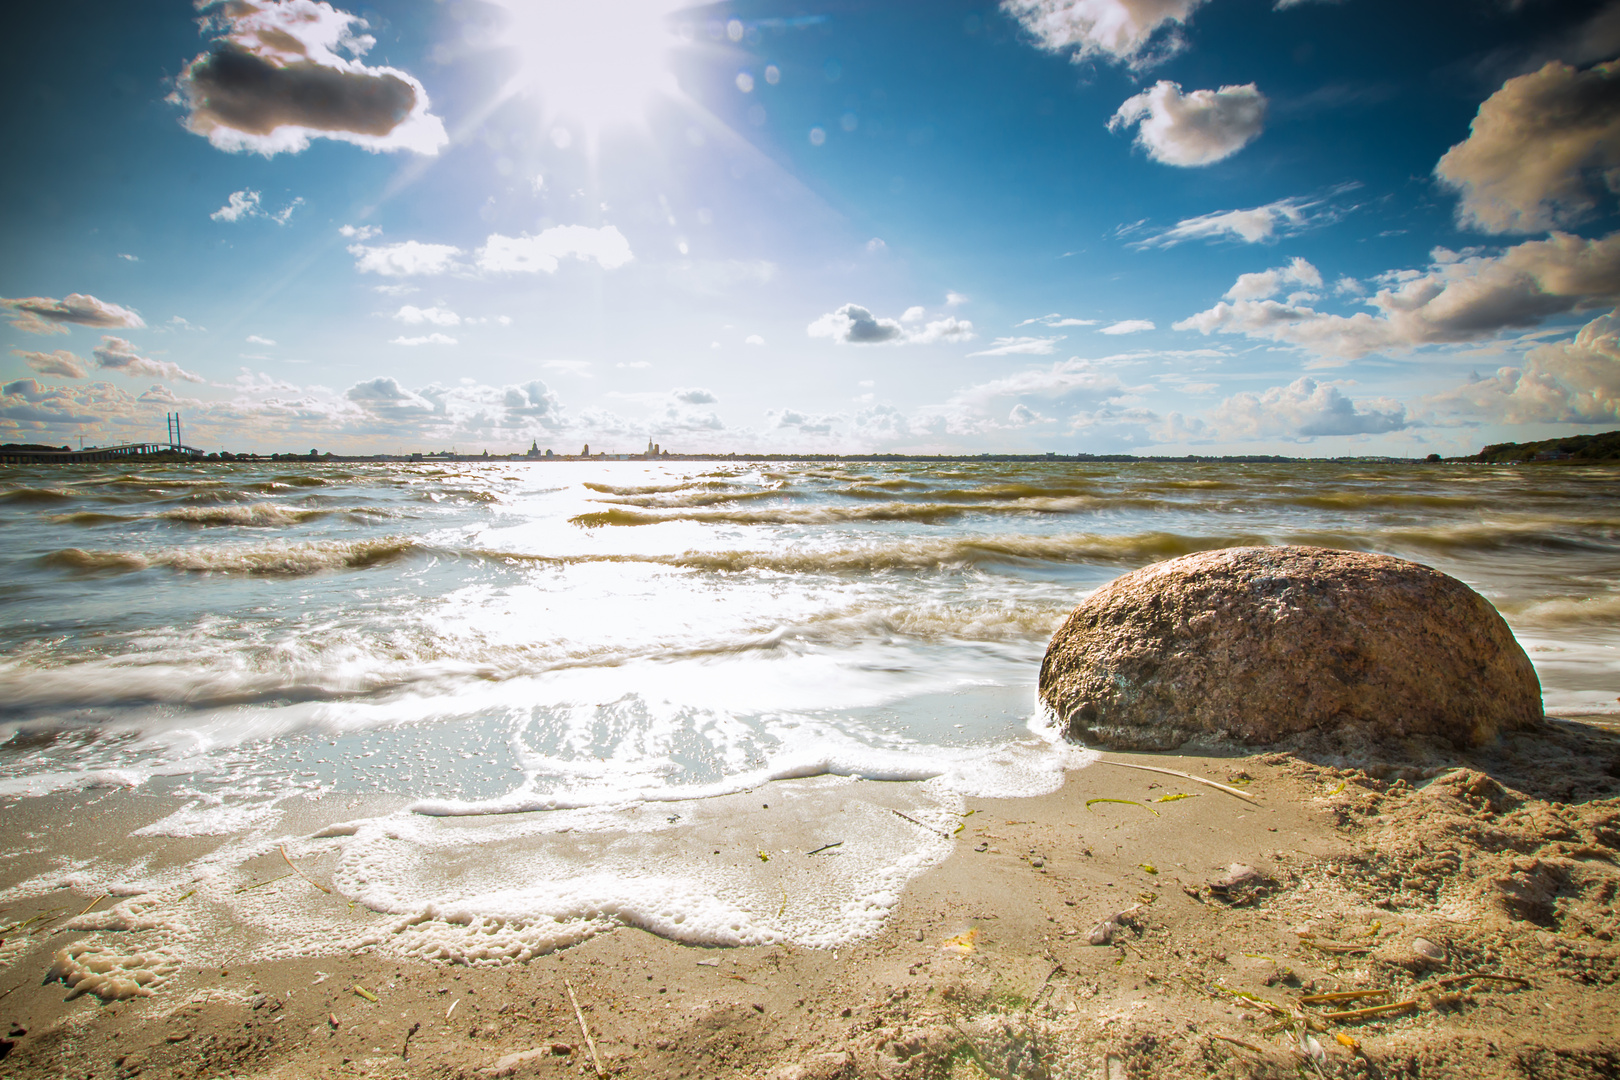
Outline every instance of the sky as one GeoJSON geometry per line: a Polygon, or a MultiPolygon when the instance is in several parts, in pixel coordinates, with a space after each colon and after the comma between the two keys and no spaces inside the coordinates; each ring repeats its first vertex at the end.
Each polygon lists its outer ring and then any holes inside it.
{"type": "Polygon", "coordinates": [[[181,413],[186,443],[206,451],[380,453],[432,451],[679,452],[1445,455],[1620,425],[1620,0],[1056,0],[740,3],[687,7],[661,0],[452,0],[351,4],[291,0],[22,5],[0,47],[8,162],[0,175],[0,441],[80,446],[166,440],[165,415],[181,413]]]}

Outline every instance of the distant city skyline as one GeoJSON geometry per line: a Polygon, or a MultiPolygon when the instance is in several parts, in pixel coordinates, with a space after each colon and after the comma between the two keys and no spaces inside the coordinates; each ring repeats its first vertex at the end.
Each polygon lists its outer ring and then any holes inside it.
{"type": "Polygon", "coordinates": [[[0,200],[0,442],[159,441],[167,413],[182,412],[192,446],[267,454],[315,446],[346,455],[460,447],[503,454],[583,445],[634,455],[648,440],[682,452],[1422,456],[1620,427],[1620,239],[1614,178],[1620,162],[1620,0],[1404,4],[1376,0],[1031,0],[681,6],[661,0],[333,4],[301,0],[23,8],[3,49],[11,167],[0,200]]]}

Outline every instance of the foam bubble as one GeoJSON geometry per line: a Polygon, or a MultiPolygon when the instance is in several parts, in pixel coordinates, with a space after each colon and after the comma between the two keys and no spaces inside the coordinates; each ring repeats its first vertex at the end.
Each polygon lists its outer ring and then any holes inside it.
{"type": "Polygon", "coordinates": [[[157,988],[180,969],[180,959],[167,949],[125,951],[113,947],[81,943],[57,951],[46,981],[61,981],[70,988],[66,1001],[90,993],[106,1002],[152,996],[157,988]]]}

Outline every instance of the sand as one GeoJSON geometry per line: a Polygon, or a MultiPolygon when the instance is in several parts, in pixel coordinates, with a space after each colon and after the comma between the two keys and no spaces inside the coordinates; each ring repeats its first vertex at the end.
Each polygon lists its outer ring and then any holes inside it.
{"type": "MultiPolygon", "coordinates": [[[[912,882],[877,934],[834,950],[787,947],[692,948],[625,926],[525,962],[479,967],[389,957],[369,948],[260,963],[234,961],[228,932],[209,943],[221,964],[164,970],[163,908],[148,897],[109,897],[76,922],[72,917],[97,897],[65,889],[12,901],[0,915],[0,1071],[11,1077],[449,1077],[586,1075],[809,1078],[856,1077],[1620,1077],[1620,924],[1620,735],[1604,725],[1552,721],[1484,751],[1463,754],[1415,748],[1356,766],[1309,748],[1259,754],[1107,754],[1107,760],[1170,768],[1231,785],[1256,802],[1175,777],[1100,764],[1073,771],[1055,794],[1019,800],[974,799],[948,858],[912,882]],[[111,950],[129,962],[101,982],[139,988],[109,1001],[56,979],[77,948],[87,964],[111,950]],[[1360,991],[1366,995],[1330,1004],[1309,996],[1360,991]],[[1335,1018],[1331,1014],[1383,1005],[1386,1013],[1335,1018]]],[[[170,810],[158,793],[102,792],[10,802],[2,886],[31,878],[54,851],[146,843],[150,860],[187,858],[187,842],[127,835],[170,810]]],[[[294,875],[264,886],[266,899],[331,904],[335,920],[382,921],[294,875]]]]}

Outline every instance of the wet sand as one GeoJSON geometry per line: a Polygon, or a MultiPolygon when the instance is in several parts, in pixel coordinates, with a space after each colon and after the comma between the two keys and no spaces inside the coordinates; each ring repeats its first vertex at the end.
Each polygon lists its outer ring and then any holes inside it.
{"type": "MultiPolygon", "coordinates": [[[[1163,1076],[1610,1077],[1620,1075],[1620,946],[1620,736],[1600,723],[1552,722],[1474,755],[1420,750],[1353,768],[1325,753],[1105,755],[1109,760],[1174,769],[1235,787],[1257,802],[1179,778],[1100,763],[1071,772],[1057,793],[1018,800],[971,799],[948,858],[910,883],[877,935],[835,950],[779,946],[697,949],[626,926],[528,961],[479,966],[401,958],[386,945],[398,922],[319,891],[320,863],[292,874],[277,853],[254,855],[265,908],[324,905],[336,941],[371,926],[383,944],[252,963],[264,942],[214,929],[173,972],[152,971],[151,995],[107,1002],[47,979],[59,954],[92,947],[162,958],[162,908],[199,897],[109,897],[75,919],[95,897],[67,888],[11,900],[0,914],[0,1033],[9,1045],[0,1070],[15,1077],[556,1076],[603,1073],[665,1077],[1159,1077],[1163,1076]],[[1108,940],[1092,945],[1097,925],[1122,914],[1108,940]],[[1362,997],[1312,1004],[1311,995],[1364,992],[1362,997]],[[1332,1014],[1389,1005],[1384,1013],[1336,1018],[1332,1014]]],[[[128,835],[172,809],[161,794],[112,791],[9,802],[0,887],[37,877],[60,855],[145,845],[152,862],[192,858],[191,841],[128,835]]],[[[839,858],[825,822],[770,820],[771,787],[748,795],[707,842],[730,844],[729,858],[757,858],[754,838],[769,827],[787,888],[814,890],[813,861],[839,858]]],[[[378,809],[337,798],[302,808],[311,826],[378,809]]],[[[886,785],[862,781],[881,807],[886,785]]]]}

